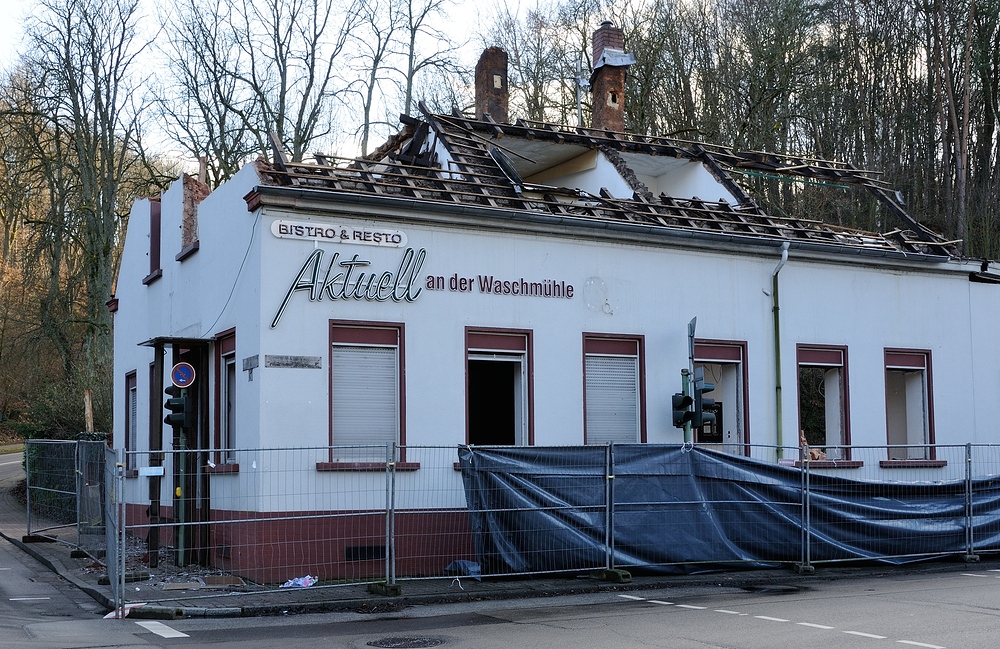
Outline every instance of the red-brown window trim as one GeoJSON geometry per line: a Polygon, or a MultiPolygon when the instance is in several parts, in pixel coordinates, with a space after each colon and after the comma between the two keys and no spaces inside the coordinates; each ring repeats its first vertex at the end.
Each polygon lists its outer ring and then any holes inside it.
{"type": "MultiPolygon", "coordinates": [[[[927,408],[925,415],[927,419],[927,443],[929,455],[928,459],[900,460],[885,460],[879,462],[883,468],[898,468],[902,467],[923,468],[943,466],[947,466],[947,460],[936,460],[936,443],[932,362],[930,349],[895,348],[884,348],[884,370],[923,370],[926,388],[927,408]]],[[[886,395],[886,407],[888,410],[888,395],[886,395]]],[[[888,417],[887,419],[887,440],[888,438],[888,417]]]]}
{"type": "Polygon", "coordinates": [[[741,443],[744,447],[744,455],[749,456],[751,439],[750,432],[748,346],[747,341],[716,339],[696,339],[694,343],[694,362],[709,363],[740,363],[742,391],[743,439],[741,443]]]}
{"type": "Polygon", "coordinates": [[[214,461],[217,467],[206,467],[206,473],[231,473],[239,471],[239,464],[223,464],[222,453],[222,385],[225,380],[225,372],[224,357],[235,353],[236,345],[236,328],[230,328],[215,335],[215,356],[214,361],[215,369],[214,400],[215,406],[213,414],[214,444],[214,461]],[[223,470],[224,466],[229,468],[223,470]]]}
{"type": "Polygon", "coordinates": [[[640,335],[595,333],[591,332],[583,332],[583,419],[584,427],[583,436],[585,445],[587,440],[586,419],[586,355],[591,354],[597,354],[636,357],[638,361],[638,398],[640,443],[647,443],[647,434],[644,347],[644,336],[640,335]]]}
{"type": "Polygon", "coordinates": [[[130,440],[133,433],[135,434],[137,445],[138,443],[138,430],[132,432],[131,409],[132,390],[135,390],[136,410],[136,418],[138,421],[138,393],[137,370],[133,370],[125,374],[125,397],[124,438],[122,446],[125,450],[126,464],[126,477],[133,477],[138,474],[135,465],[135,457],[129,452],[134,452],[138,450],[131,447],[130,440]]]}
{"type": "Polygon", "coordinates": [[[161,203],[159,197],[150,200],[149,237],[150,242],[149,255],[150,264],[149,273],[142,281],[143,285],[148,285],[162,277],[162,271],[160,263],[161,251],[161,203]]]}
{"type": "Polygon", "coordinates": [[[401,452],[395,467],[399,470],[419,470],[419,463],[405,462],[406,449],[405,346],[405,323],[396,322],[341,320],[329,320],[328,360],[328,443],[330,447],[327,462],[316,462],[316,471],[384,471],[386,467],[385,463],[373,462],[336,462],[333,457],[334,434],[333,427],[333,345],[338,344],[379,345],[396,347],[398,367],[398,444],[401,452]]]}
{"type": "Polygon", "coordinates": [[[846,345],[803,344],[798,343],[796,347],[796,389],[797,421],[796,440],[802,428],[801,395],[799,388],[799,370],[800,366],[817,367],[839,367],[841,371],[841,417],[843,429],[844,460],[851,460],[850,390],[848,366],[848,349],[846,345]]]}
{"type": "Polygon", "coordinates": [[[527,382],[527,411],[528,416],[527,445],[534,446],[533,353],[533,331],[529,329],[519,329],[465,326],[465,443],[469,444],[469,430],[470,414],[468,408],[469,377],[468,372],[470,351],[507,351],[523,353],[527,364],[526,372],[527,382]]]}

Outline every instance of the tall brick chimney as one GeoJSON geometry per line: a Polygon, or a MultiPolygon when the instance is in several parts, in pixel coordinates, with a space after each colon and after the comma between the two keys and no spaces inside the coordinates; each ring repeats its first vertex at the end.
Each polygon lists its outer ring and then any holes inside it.
{"type": "Polygon", "coordinates": [[[475,75],[475,102],[476,118],[481,119],[484,113],[489,115],[493,120],[499,123],[508,123],[508,107],[509,93],[507,72],[508,68],[508,54],[500,47],[488,47],[482,54],[476,66],[475,75]]]}
{"type": "Polygon", "coordinates": [[[609,21],[604,21],[593,35],[593,73],[591,79],[592,105],[592,129],[624,132],[624,97],[626,73],[628,67],[636,62],[633,55],[624,53],[624,35],[622,30],[616,27],[609,21]]]}

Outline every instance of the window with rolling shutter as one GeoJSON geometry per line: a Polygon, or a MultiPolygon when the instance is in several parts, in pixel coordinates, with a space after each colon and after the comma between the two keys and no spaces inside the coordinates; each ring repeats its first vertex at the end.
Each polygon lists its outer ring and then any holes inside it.
{"type": "Polygon", "coordinates": [[[590,336],[584,336],[584,372],[585,444],[636,443],[644,442],[642,342],[641,338],[590,336]]]}
{"type": "Polygon", "coordinates": [[[400,369],[399,346],[387,343],[398,340],[399,331],[395,329],[339,328],[334,332],[331,360],[331,396],[333,460],[341,462],[380,462],[386,460],[385,445],[400,442],[400,369]]]}
{"type": "Polygon", "coordinates": [[[626,357],[587,355],[585,363],[586,381],[586,431],[588,444],[624,443],[639,443],[638,357],[626,357]]]}

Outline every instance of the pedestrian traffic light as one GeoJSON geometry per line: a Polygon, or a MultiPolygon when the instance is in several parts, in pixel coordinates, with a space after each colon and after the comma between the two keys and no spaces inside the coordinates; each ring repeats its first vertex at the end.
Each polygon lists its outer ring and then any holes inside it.
{"type": "Polygon", "coordinates": [[[176,386],[172,385],[163,390],[168,396],[165,403],[165,407],[169,412],[164,419],[164,422],[175,427],[194,428],[194,411],[192,399],[186,393],[186,391],[176,386]]]}
{"type": "Polygon", "coordinates": [[[691,396],[681,393],[676,393],[672,395],[672,410],[673,426],[680,428],[684,428],[686,423],[692,420],[694,414],[691,409],[693,401],[691,396]]]}
{"type": "Polygon", "coordinates": [[[692,427],[699,428],[705,424],[715,421],[716,416],[714,412],[706,412],[706,410],[715,406],[715,400],[711,398],[707,398],[703,396],[706,393],[714,391],[715,385],[710,383],[706,383],[704,377],[704,366],[697,366],[694,371],[694,408],[692,420],[692,427]]]}

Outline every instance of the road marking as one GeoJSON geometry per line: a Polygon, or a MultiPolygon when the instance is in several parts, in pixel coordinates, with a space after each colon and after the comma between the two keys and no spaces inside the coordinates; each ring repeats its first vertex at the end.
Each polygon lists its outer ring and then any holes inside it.
{"type": "Polygon", "coordinates": [[[781,622],[789,622],[789,620],[785,619],[758,615],[754,618],[770,621],[781,622]]]}
{"type": "Polygon", "coordinates": [[[9,462],[4,462],[0,463],[0,466],[4,466],[16,464],[23,464],[23,461],[19,460],[15,461],[9,462]]]}
{"type": "Polygon", "coordinates": [[[807,627],[825,630],[831,630],[835,627],[823,625],[805,622],[798,622],[797,625],[805,626],[807,627]]]}
{"type": "Polygon", "coordinates": [[[703,610],[707,609],[707,607],[701,606],[687,605],[683,604],[678,604],[677,607],[682,608],[697,610],[703,610]]]}
{"type": "Polygon", "coordinates": [[[875,639],[886,639],[886,636],[884,636],[854,631],[844,631],[845,634],[849,634],[864,637],[875,639]]]}
{"type": "Polygon", "coordinates": [[[989,577],[987,575],[970,573],[959,573],[963,576],[977,577],[981,578],[985,578],[989,577]]]}
{"type": "Polygon", "coordinates": [[[644,597],[635,596],[629,595],[621,594],[618,596],[627,599],[639,601],[645,601],[644,597]]]}
{"type": "Polygon", "coordinates": [[[741,613],[737,611],[734,611],[722,609],[715,609],[714,612],[725,613],[723,614],[741,615],[741,613]]]}
{"type": "Polygon", "coordinates": [[[652,603],[663,605],[673,605],[673,603],[664,601],[656,600],[648,600],[652,603]]]}
{"type": "Polygon", "coordinates": [[[945,647],[929,644],[912,641],[904,640],[897,640],[898,643],[927,648],[928,649],[945,649],[945,647]]]}
{"type": "Polygon", "coordinates": [[[156,621],[136,621],[136,624],[159,636],[166,638],[171,638],[190,637],[188,635],[173,629],[163,623],[156,621]]]}
{"type": "Polygon", "coordinates": [[[52,598],[48,597],[13,597],[8,601],[30,601],[49,600],[52,598]]]}

